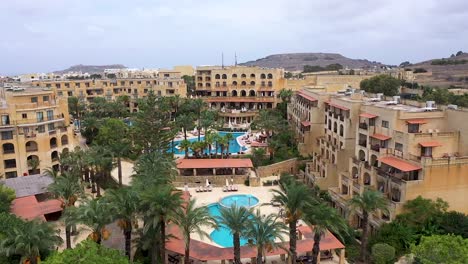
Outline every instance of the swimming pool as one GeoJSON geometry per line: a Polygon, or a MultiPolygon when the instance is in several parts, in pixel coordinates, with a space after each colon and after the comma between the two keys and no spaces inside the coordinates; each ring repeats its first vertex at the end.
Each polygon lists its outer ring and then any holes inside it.
{"type": "MultiPolygon", "coordinates": [[[[229,207],[233,204],[240,205],[238,206],[252,207],[258,204],[259,200],[255,196],[242,194],[234,195],[227,196],[221,199],[220,203],[214,203],[207,206],[210,215],[216,219],[220,216],[220,210],[221,206],[227,206],[229,207]],[[222,205],[219,204],[222,203],[222,205]]],[[[211,239],[217,244],[223,247],[233,247],[233,242],[232,235],[230,229],[222,225],[220,225],[218,229],[211,232],[210,235],[211,239]]],[[[248,244],[248,239],[241,237],[240,240],[240,245],[242,246],[248,244]]]]}
{"type": "MultiPolygon", "coordinates": [[[[233,139],[229,141],[229,152],[232,153],[237,153],[241,151],[245,151],[246,149],[245,147],[241,147],[238,143],[236,138],[245,134],[245,132],[226,132],[220,131],[217,135],[224,136],[229,133],[233,135],[233,139]]],[[[182,140],[176,140],[178,141],[174,141],[174,146],[173,148],[174,154],[179,155],[184,155],[185,153],[184,149],[180,149],[176,146],[179,146],[182,140]]],[[[198,140],[197,136],[196,138],[187,139],[191,142],[199,141],[198,140]]],[[[220,153],[221,149],[222,148],[218,147],[217,153],[220,153]]],[[[202,141],[204,140],[204,136],[201,136],[200,139],[202,141]]],[[[214,146],[212,149],[212,153],[215,153],[214,146]]],[[[208,153],[208,150],[205,150],[204,153],[208,153]]],[[[192,153],[191,149],[189,152],[192,153]]]]}

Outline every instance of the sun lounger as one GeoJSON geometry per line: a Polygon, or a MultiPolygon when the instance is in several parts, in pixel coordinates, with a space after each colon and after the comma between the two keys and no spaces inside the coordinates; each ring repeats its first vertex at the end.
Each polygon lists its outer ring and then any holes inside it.
{"type": "Polygon", "coordinates": [[[223,188],[223,192],[227,192],[228,190],[227,186],[224,186],[223,188]]]}

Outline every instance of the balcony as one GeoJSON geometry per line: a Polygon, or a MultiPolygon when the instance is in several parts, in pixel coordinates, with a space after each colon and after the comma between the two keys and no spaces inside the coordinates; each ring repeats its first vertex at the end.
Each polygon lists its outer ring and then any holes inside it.
{"type": "Polygon", "coordinates": [[[27,146],[26,148],[26,152],[33,152],[38,151],[38,147],[36,146],[27,146]]]}
{"type": "Polygon", "coordinates": [[[366,130],[368,129],[368,127],[367,123],[359,123],[359,128],[366,130]]]}
{"type": "Polygon", "coordinates": [[[394,182],[400,184],[403,182],[408,181],[414,181],[419,180],[418,173],[417,171],[405,172],[389,172],[385,171],[380,168],[376,168],[377,174],[378,175],[387,178],[391,179],[394,182]]]}
{"type": "Polygon", "coordinates": [[[371,150],[378,152],[380,152],[380,148],[381,148],[379,144],[375,144],[370,146],[371,150]]]}

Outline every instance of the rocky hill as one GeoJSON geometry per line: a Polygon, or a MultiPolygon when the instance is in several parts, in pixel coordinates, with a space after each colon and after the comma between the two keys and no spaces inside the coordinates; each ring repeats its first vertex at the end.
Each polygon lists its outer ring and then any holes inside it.
{"type": "Polygon", "coordinates": [[[101,73],[106,69],[121,69],[126,68],[125,66],[121,64],[103,65],[86,65],[78,64],[80,65],[75,65],[63,70],[55,71],[53,72],[57,74],[62,74],[70,72],[76,72],[80,71],[83,73],[91,73],[89,74],[97,73],[101,73]]]}
{"type": "Polygon", "coordinates": [[[256,66],[274,68],[283,68],[289,71],[302,71],[305,65],[326,67],[331,64],[340,64],[344,67],[347,67],[353,69],[360,68],[367,69],[377,67],[385,66],[384,64],[363,59],[353,59],[342,56],[344,55],[333,53],[292,53],[288,54],[279,54],[271,55],[254,61],[250,61],[240,64],[247,66],[256,66]]]}
{"type": "Polygon", "coordinates": [[[456,56],[440,59],[433,59],[409,65],[404,68],[411,69],[415,74],[415,81],[423,85],[445,87],[454,86],[460,88],[468,88],[468,53],[461,53],[456,56]]]}

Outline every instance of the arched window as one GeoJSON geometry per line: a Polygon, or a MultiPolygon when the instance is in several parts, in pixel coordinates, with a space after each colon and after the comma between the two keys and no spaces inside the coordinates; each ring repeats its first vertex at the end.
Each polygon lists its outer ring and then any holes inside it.
{"type": "Polygon", "coordinates": [[[235,90],[232,91],[232,96],[238,96],[238,92],[235,90]]]}
{"type": "Polygon", "coordinates": [[[241,74],[241,78],[246,78],[246,74],[241,74]]]}
{"type": "Polygon", "coordinates": [[[250,90],[249,92],[249,96],[256,96],[255,91],[254,90],[250,90]]]}
{"type": "Polygon", "coordinates": [[[27,157],[27,160],[28,172],[30,175],[39,174],[40,172],[40,171],[39,167],[40,163],[39,157],[35,155],[31,155],[27,157]]]}
{"type": "Polygon", "coordinates": [[[51,158],[52,162],[58,161],[59,158],[58,151],[53,151],[51,154],[51,158]]]}
{"type": "Polygon", "coordinates": [[[57,146],[57,139],[54,137],[50,139],[50,148],[56,148],[57,146]]]}
{"type": "Polygon", "coordinates": [[[29,152],[38,151],[38,144],[34,141],[29,141],[25,144],[26,148],[26,152],[29,152]]]}
{"type": "Polygon", "coordinates": [[[334,131],[336,133],[337,133],[338,127],[337,122],[334,122],[333,132],[334,131]]]}
{"type": "Polygon", "coordinates": [[[237,78],[237,74],[232,74],[232,78],[237,78]]]}
{"type": "Polygon", "coordinates": [[[233,81],[232,84],[233,86],[237,86],[237,81],[233,81]]]}
{"type": "Polygon", "coordinates": [[[218,74],[216,74],[215,77],[215,79],[220,79],[220,75],[218,74]]]}
{"type": "Polygon", "coordinates": [[[14,145],[11,143],[6,143],[4,144],[3,145],[3,154],[8,154],[15,153],[14,145]]]}
{"type": "Polygon", "coordinates": [[[261,79],[266,79],[266,75],[262,73],[260,76],[261,79]]]}
{"type": "Polygon", "coordinates": [[[370,177],[369,173],[365,172],[364,175],[364,184],[366,185],[370,185],[371,183],[371,175],[370,177]]]}
{"type": "Polygon", "coordinates": [[[242,81],[241,84],[242,86],[246,86],[246,82],[244,81],[242,81]]]}
{"type": "Polygon", "coordinates": [[[270,73],[269,73],[267,78],[270,79],[274,78],[272,77],[274,76],[270,73]]]}
{"type": "Polygon", "coordinates": [[[377,156],[375,155],[371,155],[370,164],[372,166],[377,167],[378,165],[377,156]]]}
{"type": "Polygon", "coordinates": [[[250,84],[251,86],[255,86],[255,81],[251,81],[250,84]]]}
{"type": "Polygon", "coordinates": [[[272,103],[267,103],[266,106],[268,109],[274,108],[273,107],[272,103]]]}
{"type": "Polygon", "coordinates": [[[360,161],[365,161],[366,157],[365,152],[361,149],[360,151],[359,149],[358,156],[360,161]]]}
{"type": "Polygon", "coordinates": [[[353,179],[357,179],[359,177],[358,172],[358,168],[354,167],[352,167],[352,172],[351,174],[353,179]]]}
{"type": "Polygon", "coordinates": [[[272,87],[272,82],[270,81],[268,81],[268,87],[272,87]]]}
{"type": "Polygon", "coordinates": [[[241,90],[241,93],[240,93],[242,97],[245,97],[247,94],[245,90],[241,90]]]}
{"type": "Polygon", "coordinates": [[[252,73],[250,76],[250,78],[256,78],[255,74],[252,73]]]}
{"type": "Polygon", "coordinates": [[[226,74],[222,74],[222,79],[227,79],[227,75],[226,74]]]}
{"type": "Polygon", "coordinates": [[[61,143],[62,147],[63,145],[67,145],[68,143],[68,136],[67,135],[63,135],[61,138],[61,143]]]}
{"type": "Polygon", "coordinates": [[[67,148],[63,148],[62,153],[63,154],[69,153],[69,149],[67,148]]]}
{"type": "Polygon", "coordinates": [[[343,136],[344,134],[344,127],[341,123],[340,128],[340,133],[339,131],[340,136],[343,136]]]}

